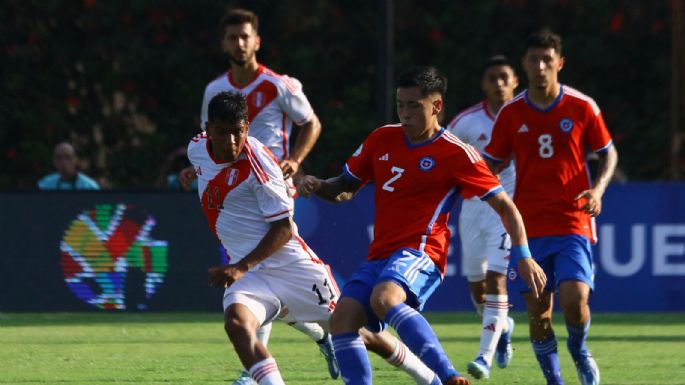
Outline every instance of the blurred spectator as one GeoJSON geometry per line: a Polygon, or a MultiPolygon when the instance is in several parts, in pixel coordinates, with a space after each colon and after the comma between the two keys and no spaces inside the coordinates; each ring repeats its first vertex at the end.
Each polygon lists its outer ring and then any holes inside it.
{"type": "Polygon", "coordinates": [[[57,171],[44,177],[38,181],[38,187],[42,190],[99,190],[100,188],[96,181],[82,173],[78,171],[78,158],[74,148],[69,142],[61,142],[55,146],[53,160],[54,166],[57,171]]]}

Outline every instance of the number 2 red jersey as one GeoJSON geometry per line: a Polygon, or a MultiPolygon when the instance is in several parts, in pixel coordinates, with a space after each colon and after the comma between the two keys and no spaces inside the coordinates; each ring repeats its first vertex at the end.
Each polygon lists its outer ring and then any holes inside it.
{"type": "Polygon", "coordinates": [[[368,255],[369,260],[385,259],[398,249],[409,248],[426,253],[444,275],[450,234],[447,223],[451,209],[459,196],[469,197],[478,196],[484,200],[503,190],[497,178],[493,176],[476,149],[462,142],[455,136],[443,128],[432,140],[415,145],[411,144],[406,137],[401,125],[390,125],[375,129],[357,150],[348,160],[344,170],[347,175],[364,183],[375,182],[375,214],[374,237],[368,255]]]}
{"type": "Polygon", "coordinates": [[[594,152],[606,151],[613,143],[597,104],[589,97],[570,87],[562,85],[557,100],[545,110],[541,110],[529,100],[527,90],[520,94],[502,107],[496,119],[491,140],[484,152],[485,157],[498,161],[515,158],[517,179],[514,200],[522,215],[528,236],[535,237],[578,234],[596,241],[593,218],[581,210],[584,200],[575,200],[576,196],[590,187],[589,174],[586,165],[587,150],[594,152]]]}

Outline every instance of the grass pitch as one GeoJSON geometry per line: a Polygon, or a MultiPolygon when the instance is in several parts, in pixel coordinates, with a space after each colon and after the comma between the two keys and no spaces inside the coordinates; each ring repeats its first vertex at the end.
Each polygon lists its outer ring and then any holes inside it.
{"type": "MultiPolygon", "coordinates": [[[[223,331],[221,314],[169,313],[112,314],[98,313],[74,314],[70,313],[0,314],[0,384],[230,384],[241,366],[223,331]]],[[[654,384],[685,385],[685,314],[594,314],[589,344],[601,370],[602,385],[650,385],[654,384]]],[[[285,381],[293,385],[312,385],[343,384],[328,378],[325,363],[314,343],[305,336],[281,323],[275,323],[269,346],[277,360],[285,381]]],[[[464,373],[466,364],[477,353],[480,329],[480,319],[473,313],[431,313],[428,317],[455,366],[464,373]]],[[[526,318],[523,313],[514,313],[517,324],[514,334],[515,354],[511,366],[505,369],[492,368],[490,380],[473,382],[490,385],[511,384],[535,385],[544,383],[528,342],[526,318]]],[[[374,385],[414,384],[409,377],[372,355],[371,360],[374,373],[374,385]]],[[[566,332],[560,319],[555,319],[563,374],[567,385],[579,383],[565,345],[566,332]]]]}

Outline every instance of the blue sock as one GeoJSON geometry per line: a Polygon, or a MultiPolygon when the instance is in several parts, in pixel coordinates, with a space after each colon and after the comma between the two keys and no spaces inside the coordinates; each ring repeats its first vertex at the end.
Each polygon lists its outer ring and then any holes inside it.
{"type": "Polygon", "coordinates": [[[451,364],[436,336],[427,321],[417,311],[405,304],[399,304],[389,311],[386,316],[385,321],[393,327],[403,341],[429,368],[435,372],[443,383],[453,377],[460,375],[451,364]]]}
{"type": "Polygon", "coordinates": [[[371,367],[365,346],[358,332],[351,332],[332,336],[334,352],[339,368],[341,372],[341,376],[345,384],[364,385],[372,385],[371,367]]]}
{"type": "Polygon", "coordinates": [[[580,362],[586,358],[589,354],[586,344],[586,341],[590,324],[590,319],[585,325],[572,325],[568,323],[566,325],[568,333],[567,347],[575,363],[576,362],[580,362]]]}
{"type": "Polygon", "coordinates": [[[563,381],[561,377],[559,359],[557,349],[557,339],[553,333],[542,341],[531,341],[534,352],[545,377],[548,385],[563,385],[563,381]]]}

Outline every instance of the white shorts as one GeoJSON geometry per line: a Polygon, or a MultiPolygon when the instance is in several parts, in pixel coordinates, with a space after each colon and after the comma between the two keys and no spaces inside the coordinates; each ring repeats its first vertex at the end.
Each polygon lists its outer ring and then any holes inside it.
{"type": "Polygon", "coordinates": [[[509,236],[506,232],[499,216],[487,203],[479,200],[464,200],[459,219],[459,230],[462,247],[462,269],[469,282],[477,282],[484,279],[487,270],[503,274],[507,272],[509,251],[511,247],[511,241],[509,236]]]}
{"type": "Polygon", "coordinates": [[[318,322],[327,327],[328,320],[339,298],[340,292],[328,265],[318,263],[308,260],[301,260],[287,265],[274,268],[263,268],[249,271],[239,280],[225,290],[223,302],[224,311],[232,304],[239,303],[248,307],[262,325],[275,319],[283,307],[287,307],[290,316],[296,321],[311,322],[318,322]]]}

